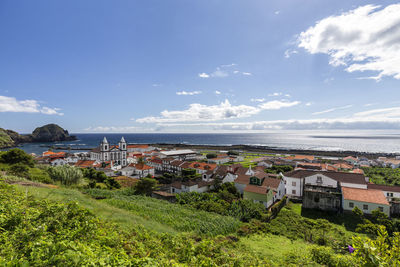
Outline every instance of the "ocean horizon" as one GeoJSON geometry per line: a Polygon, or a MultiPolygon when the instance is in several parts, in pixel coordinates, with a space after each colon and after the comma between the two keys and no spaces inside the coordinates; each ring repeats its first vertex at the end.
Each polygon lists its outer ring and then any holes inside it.
{"type": "Polygon", "coordinates": [[[224,146],[239,145],[244,145],[263,146],[278,149],[312,150],[329,151],[352,151],[372,153],[400,153],[400,134],[396,132],[333,132],[312,131],[310,132],[287,132],[265,133],[71,133],[79,139],[75,141],[71,141],[44,143],[31,143],[23,144],[19,147],[29,153],[34,153],[39,154],[48,149],[42,145],[61,146],[69,146],[79,152],[79,147],[86,148],[91,148],[96,147],[105,136],[111,144],[117,144],[123,135],[127,143],[148,144],[176,144],[199,145],[220,145],[224,146]]]}

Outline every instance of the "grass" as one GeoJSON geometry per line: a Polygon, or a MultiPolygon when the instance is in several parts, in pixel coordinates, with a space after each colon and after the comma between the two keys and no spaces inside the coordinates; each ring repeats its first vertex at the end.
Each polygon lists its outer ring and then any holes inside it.
{"type": "MultiPolygon", "coordinates": [[[[72,201],[77,202],[84,207],[88,209],[101,218],[107,221],[111,221],[120,225],[125,229],[129,229],[135,224],[139,224],[143,226],[147,229],[162,233],[167,233],[176,234],[179,232],[194,232],[198,234],[212,236],[231,233],[236,231],[240,225],[240,221],[231,217],[197,210],[170,203],[165,201],[141,196],[123,196],[108,190],[104,190],[107,194],[104,200],[97,200],[90,197],[89,195],[83,194],[77,190],[64,188],[55,189],[31,187],[18,187],[23,191],[27,190],[31,194],[36,197],[55,201],[68,202],[72,201]]],[[[99,194],[92,197],[98,198],[99,194]]]]}
{"type": "Polygon", "coordinates": [[[291,240],[283,236],[274,235],[270,234],[258,234],[240,238],[239,244],[247,251],[257,256],[261,259],[266,259],[269,264],[273,266],[286,266],[290,265],[288,261],[292,257],[300,257],[305,256],[307,250],[311,245],[301,240],[291,240]]]}
{"type": "Polygon", "coordinates": [[[229,216],[225,216],[188,207],[176,204],[172,204],[166,201],[143,196],[133,195],[127,195],[125,191],[115,191],[92,189],[85,191],[94,198],[105,199],[101,201],[115,207],[126,210],[138,216],[146,218],[169,226],[176,230],[186,232],[194,232],[198,234],[214,236],[219,235],[223,235],[235,232],[241,224],[239,220],[229,216]]]}
{"type": "Polygon", "coordinates": [[[104,220],[113,222],[119,225],[124,229],[131,230],[135,224],[139,224],[143,226],[147,229],[162,233],[164,232],[174,234],[179,232],[169,226],[134,214],[130,212],[91,198],[88,196],[83,194],[77,190],[64,188],[54,189],[34,187],[28,187],[18,186],[19,190],[24,192],[26,191],[36,197],[42,199],[47,199],[53,201],[57,201],[65,203],[72,201],[79,203],[82,206],[88,209],[104,220]]]}

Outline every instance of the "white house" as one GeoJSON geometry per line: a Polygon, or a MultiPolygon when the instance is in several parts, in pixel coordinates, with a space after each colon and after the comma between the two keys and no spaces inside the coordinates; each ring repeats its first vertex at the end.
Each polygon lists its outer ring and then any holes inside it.
{"type": "Polygon", "coordinates": [[[333,184],[332,180],[336,181],[336,185],[355,188],[367,189],[367,184],[365,176],[363,174],[342,172],[321,171],[309,170],[296,170],[282,174],[283,179],[285,183],[286,190],[286,194],[291,197],[298,198],[302,198],[304,189],[305,179],[307,176],[309,182],[314,183],[320,182],[328,185],[333,184]]]}
{"type": "Polygon", "coordinates": [[[213,182],[199,181],[198,182],[192,181],[189,181],[185,182],[176,182],[172,183],[170,189],[170,193],[171,193],[194,192],[203,193],[208,191],[212,189],[213,185],[213,182]]]}
{"type": "Polygon", "coordinates": [[[90,158],[91,160],[95,160],[101,162],[105,162],[112,161],[114,166],[116,165],[120,165],[123,167],[127,166],[127,145],[125,140],[123,136],[118,144],[119,145],[110,145],[107,140],[105,136],[103,140],[100,144],[99,147],[95,148],[90,151],[90,158]]]}
{"type": "Polygon", "coordinates": [[[400,186],[379,185],[377,184],[368,184],[368,189],[371,189],[380,190],[384,192],[384,194],[388,200],[389,201],[393,198],[395,198],[400,199],[400,186]]]}
{"type": "Polygon", "coordinates": [[[67,164],[68,163],[65,159],[61,158],[52,158],[54,159],[50,159],[50,165],[53,166],[62,166],[67,164]]]}
{"type": "Polygon", "coordinates": [[[379,210],[384,213],[388,216],[390,216],[390,205],[386,198],[384,194],[381,190],[369,189],[352,188],[346,187],[342,187],[342,206],[344,211],[352,211],[356,206],[362,211],[367,214],[371,214],[375,210],[379,210]]]}

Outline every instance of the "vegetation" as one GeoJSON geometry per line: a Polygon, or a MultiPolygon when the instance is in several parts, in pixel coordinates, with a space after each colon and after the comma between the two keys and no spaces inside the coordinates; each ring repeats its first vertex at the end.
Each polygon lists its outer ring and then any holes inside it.
{"type": "Polygon", "coordinates": [[[391,238],[383,225],[378,228],[378,234],[377,239],[373,240],[369,238],[355,237],[354,240],[354,255],[359,265],[366,266],[400,266],[400,233],[395,233],[391,238]]]}
{"type": "Polygon", "coordinates": [[[10,165],[14,164],[18,164],[18,163],[26,165],[29,167],[33,167],[34,165],[33,157],[24,152],[23,150],[15,148],[10,150],[6,152],[2,152],[0,155],[0,163],[10,164],[10,165]]]}
{"type": "Polygon", "coordinates": [[[54,181],[58,181],[62,183],[64,185],[69,185],[78,184],[83,177],[82,171],[78,168],[67,165],[62,165],[64,166],[49,167],[48,172],[50,176],[54,181]]]}
{"type": "Polygon", "coordinates": [[[226,234],[235,232],[240,225],[240,221],[228,216],[223,216],[203,211],[199,211],[189,207],[185,207],[149,197],[134,195],[129,195],[129,192],[125,191],[112,191],[95,189],[93,190],[86,190],[85,192],[95,198],[99,199],[103,198],[102,202],[120,209],[126,210],[136,215],[144,217],[169,226],[178,231],[191,232],[195,232],[198,234],[202,234],[214,236],[220,234],[226,234]]]}
{"type": "Polygon", "coordinates": [[[122,231],[118,226],[100,221],[93,213],[75,203],[71,202],[66,204],[50,202],[46,200],[37,200],[18,191],[12,186],[7,185],[0,181],[0,206],[1,214],[0,227],[1,231],[0,240],[0,265],[13,266],[96,266],[100,265],[113,266],[161,266],[172,265],[209,266],[256,265],[260,264],[257,258],[236,250],[236,246],[233,241],[224,238],[206,239],[193,239],[192,237],[183,235],[173,236],[166,234],[158,234],[150,232],[136,225],[128,232],[122,231]]]}
{"type": "Polygon", "coordinates": [[[157,180],[147,177],[145,177],[141,179],[133,186],[133,190],[135,194],[142,195],[151,196],[151,195],[153,191],[158,189],[158,184],[157,180]]]}
{"type": "Polygon", "coordinates": [[[293,167],[289,165],[285,165],[277,166],[279,165],[275,165],[273,166],[265,169],[265,172],[270,173],[276,174],[288,172],[293,170],[293,167]]]}
{"type": "Polygon", "coordinates": [[[207,160],[208,159],[217,158],[217,154],[213,153],[209,153],[207,154],[206,155],[207,160]]]}
{"type": "Polygon", "coordinates": [[[86,168],[81,170],[84,177],[88,179],[89,181],[88,187],[91,188],[100,188],[102,187],[98,184],[103,184],[109,189],[117,189],[121,187],[121,186],[114,178],[110,177],[109,177],[102,171],[98,171],[92,168],[86,168]]]}
{"type": "Polygon", "coordinates": [[[224,183],[226,184],[220,185],[218,189],[211,193],[205,193],[189,192],[177,194],[177,203],[181,205],[189,206],[196,209],[234,217],[244,222],[248,222],[252,219],[267,220],[268,218],[267,212],[265,208],[262,204],[252,202],[254,201],[239,198],[240,194],[236,189],[233,184],[229,183],[224,183]]]}
{"type": "Polygon", "coordinates": [[[364,172],[365,176],[369,177],[371,182],[372,182],[376,184],[391,185],[395,185],[399,186],[400,184],[400,169],[393,169],[389,167],[363,167],[362,169],[364,172]]]}

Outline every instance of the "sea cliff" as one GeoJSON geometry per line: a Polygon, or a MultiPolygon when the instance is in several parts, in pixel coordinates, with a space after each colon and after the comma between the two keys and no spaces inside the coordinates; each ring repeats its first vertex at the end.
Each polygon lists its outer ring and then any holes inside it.
{"type": "Polygon", "coordinates": [[[16,146],[22,143],[45,142],[65,141],[69,141],[76,140],[76,137],[69,135],[68,131],[64,129],[56,124],[49,124],[44,126],[36,128],[31,134],[26,135],[22,135],[16,132],[11,130],[6,130],[0,127],[0,148],[6,148],[16,146]]]}

